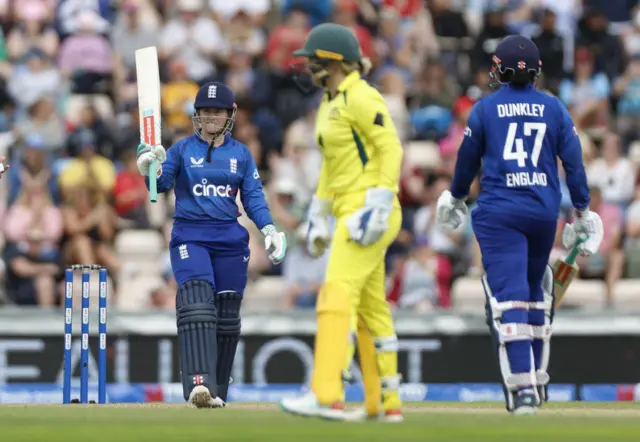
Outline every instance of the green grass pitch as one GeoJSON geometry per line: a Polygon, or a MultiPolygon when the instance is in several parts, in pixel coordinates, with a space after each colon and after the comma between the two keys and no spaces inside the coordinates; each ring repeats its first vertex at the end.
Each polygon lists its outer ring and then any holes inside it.
{"type": "Polygon", "coordinates": [[[3,441],[92,442],[139,442],[216,441],[305,442],[328,441],[332,442],[375,441],[467,442],[472,441],[504,442],[640,441],[640,404],[586,404],[582,403],[550,404],[534,416],[511,416],[498,404],[423,403],[406,405],[406,421],[402,424],[326,422],[319,420],[289,416],[272,404],[231,404],[227,409],[199,410],[176,404],[67,405],[0,405],[0,432],[3,441]]]}

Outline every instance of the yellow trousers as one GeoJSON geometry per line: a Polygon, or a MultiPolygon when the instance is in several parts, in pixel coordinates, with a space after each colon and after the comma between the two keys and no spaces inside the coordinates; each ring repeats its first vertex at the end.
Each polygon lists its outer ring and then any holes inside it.
{"type": "Polygon", "coordinates": [[[401,406],[398,391],[399,377],[397,371],[397,340],[388,303],[385,294],[385,252],[399,232],[402,219],[400,208],[396,207],[390,217],[388,230],[379,241],[372,245],[364,247],[350,240],[345,223],[349,215],[338,216],[336,228],[332,242],[324,286],[320,291],[317,304],[318,324],[316,339],[314,371],[312,381],[312,388],[321,404],[330,404],[342,401],[344,396],[342,374],[346,361],[353,355],[350,346],[352,331],[356,334],[365,390],[365,405],[369,414],[373,415],[379,411],[382,399],[384,409],[395,409],[401,406]]]}

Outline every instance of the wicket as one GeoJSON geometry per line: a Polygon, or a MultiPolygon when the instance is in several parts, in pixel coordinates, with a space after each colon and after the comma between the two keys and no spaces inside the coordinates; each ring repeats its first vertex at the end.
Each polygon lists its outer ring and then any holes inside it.
{"type": "Polygon", "coordinates": [[[89,385],[88,372],[89,356],[89,337],[90,279],[91,271],[99,271],[99,304],[98,325],[99,343],[98,366],[98,404],[106,404],[107,322],[107,269],[99,265],[73,265],[66,268],[65,273],[65,294],[64,305],[65,315],[64,348],[63,391],[63,404],[72,404],[71,395],[72,365],[72,351],[73,329],[72,321],[73,313],[73,285],[74,273],[77,269],[82,271],[81,333],[80,403],[85,404],[89,403],[88,399],[89,385]]]}

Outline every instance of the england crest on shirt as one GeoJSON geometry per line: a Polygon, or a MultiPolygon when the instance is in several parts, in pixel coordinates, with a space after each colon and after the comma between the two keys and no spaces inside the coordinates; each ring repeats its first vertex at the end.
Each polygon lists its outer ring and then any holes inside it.
{"type": "Polygon", "coordinates": [[[230,161],[230,173],[234,174],[237,173],[237,159],[235,158],[231,158],[230,161]]]}

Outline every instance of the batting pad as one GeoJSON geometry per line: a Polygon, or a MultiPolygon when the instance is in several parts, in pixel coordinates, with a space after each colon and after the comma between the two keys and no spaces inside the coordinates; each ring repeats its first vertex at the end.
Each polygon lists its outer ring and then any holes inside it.
{"type": "Polygon", "coordinates": [[[178,290],[176,301],[176,311],[178,335],[178,341],[180,352],[180,363],[184,397],[187,401],[192,389],[199,384],[207,387],[214,398],[217,394],[216,368],[217,362],[217,314],[212,286],[205,280],[191,280],[182,285],[178,290]]]}
{"type": "Polygon", "coordinates": [[[217,333],[218,355],[217,364],[218,396],[226,402],[230,376],[240,336],[241,330],[240,308],[242,300],[242,296],[234,291],[221,291],[216,294],[215,299],[215,303],[218,314],[218,326],[217,333]]]}
{"type": "Polygon", "coordinates": [[[553,270],[551,266],[547,266],[542,283],[543,302],[540,309],[531,309],[529,312],[529,323],[531,324],[533,333],[532,348],[536,372],[537,388],[541,401],[548,401],[547,388],[550,378],[547,372],[550,358],[552,328],[551,326],[555,312],[554,307],[555,302],[553,270]]]}

